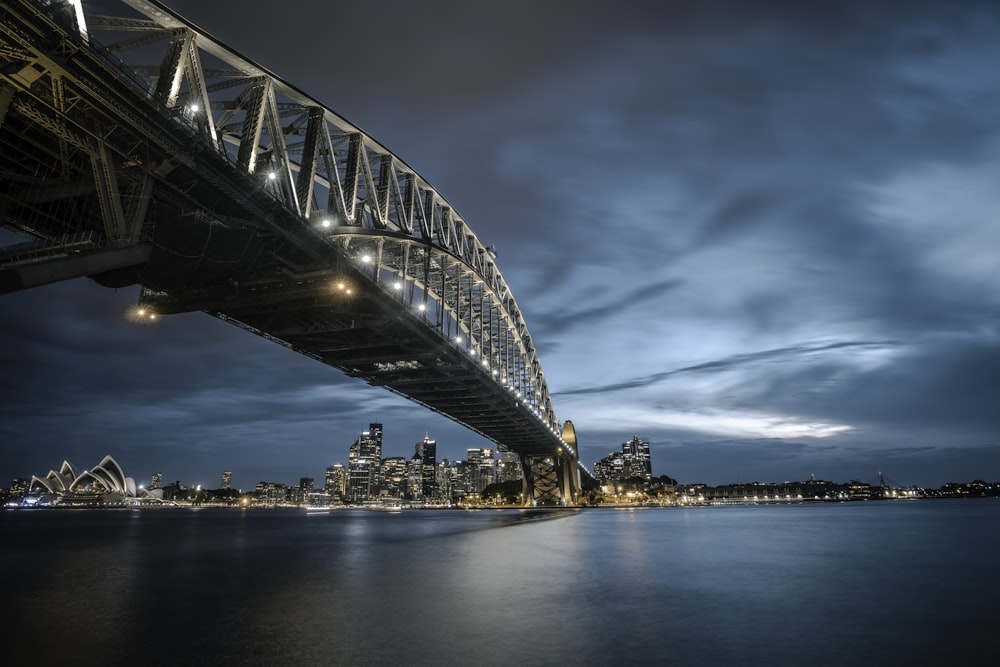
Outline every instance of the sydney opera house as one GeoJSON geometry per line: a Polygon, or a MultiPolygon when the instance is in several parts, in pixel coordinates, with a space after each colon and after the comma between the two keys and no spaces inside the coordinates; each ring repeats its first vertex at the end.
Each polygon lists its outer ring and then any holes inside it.
{"type": "Polygon", "coordinates": [[[125,476],[121,466],[108,454],[93,468],[80,472],[70,463],[65,460],[59,470],[51,470],[45,477],[33,476],[29,485],[26,499],[31,504],[42,506],[77,507],[107,507],[122,506],[134,503],[137,495],[135,479],[125,476]]]}

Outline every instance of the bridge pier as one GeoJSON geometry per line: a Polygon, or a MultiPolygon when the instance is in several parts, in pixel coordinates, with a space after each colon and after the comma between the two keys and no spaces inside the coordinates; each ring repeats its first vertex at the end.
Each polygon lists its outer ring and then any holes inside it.
{"type": "Polygon", "coordinates": [[[578,464],[577,444],[575,430],[571,421],[566,421],[562,430],[562,439],[571,451],[567,454],[521,457],[522,477],[522,495],[524,507],[547,506],[574,506],[578,504],[581,490],[581,482],[578,464]]]}

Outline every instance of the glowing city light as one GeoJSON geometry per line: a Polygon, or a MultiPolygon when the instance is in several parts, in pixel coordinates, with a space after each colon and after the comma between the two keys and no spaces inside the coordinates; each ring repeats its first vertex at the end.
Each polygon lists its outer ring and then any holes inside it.
{"type": "Polygon", "coordinates": [[[321,222],[321,226],[324,228],[329,228],[332,224],[332,223],[328,218],[324,218],[321,222]]]}

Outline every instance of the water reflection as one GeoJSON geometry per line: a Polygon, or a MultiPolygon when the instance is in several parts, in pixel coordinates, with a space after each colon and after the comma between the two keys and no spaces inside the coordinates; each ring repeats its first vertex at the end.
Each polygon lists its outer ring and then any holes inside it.
{"type": "Polygon", "coordinates": [[[327,664],[376,665],[607,664],[763,661],[769,664],[796,664],[849,653],[892,665],[911,660],[958,658],[992,647],[991,606],[983,592],[1000,588],[993,559],[1000,542],[996,529],[1000,504],[923,503],[624,511],[334,512],[320,516],[278,511],[41,512],[0,514],[2,582],[7,608],[20,611],[5,629],[14,651],[45,647],[47,664],[67,664],[98,653],[105,664],[145,661],[196,664],[327,664]]]}

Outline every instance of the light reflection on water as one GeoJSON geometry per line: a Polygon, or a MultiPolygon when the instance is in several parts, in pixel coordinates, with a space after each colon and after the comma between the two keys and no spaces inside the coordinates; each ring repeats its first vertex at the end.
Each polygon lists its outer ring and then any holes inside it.
{"type": "Polygon", "coordinates": [[[19,610],[5,625],[11,648],[21,654],[42,649],[46,664],[70,664],[83,655],[101,655],[106,664],[175,662],[179,664],[530,665],[681,664],[762,661],[769,665],[855,662],[888,664],[989,655],[992,650],[993,604],[1000,582],[995,565],[1000,501],[984,500],[650,510],[589,510],[559,513],[410,511],[397,514],[353,510],[314,515],[291,511],[168,510],[139,512],[33,511],[0,513],[2,582],[7,610],[19,610]]]}

